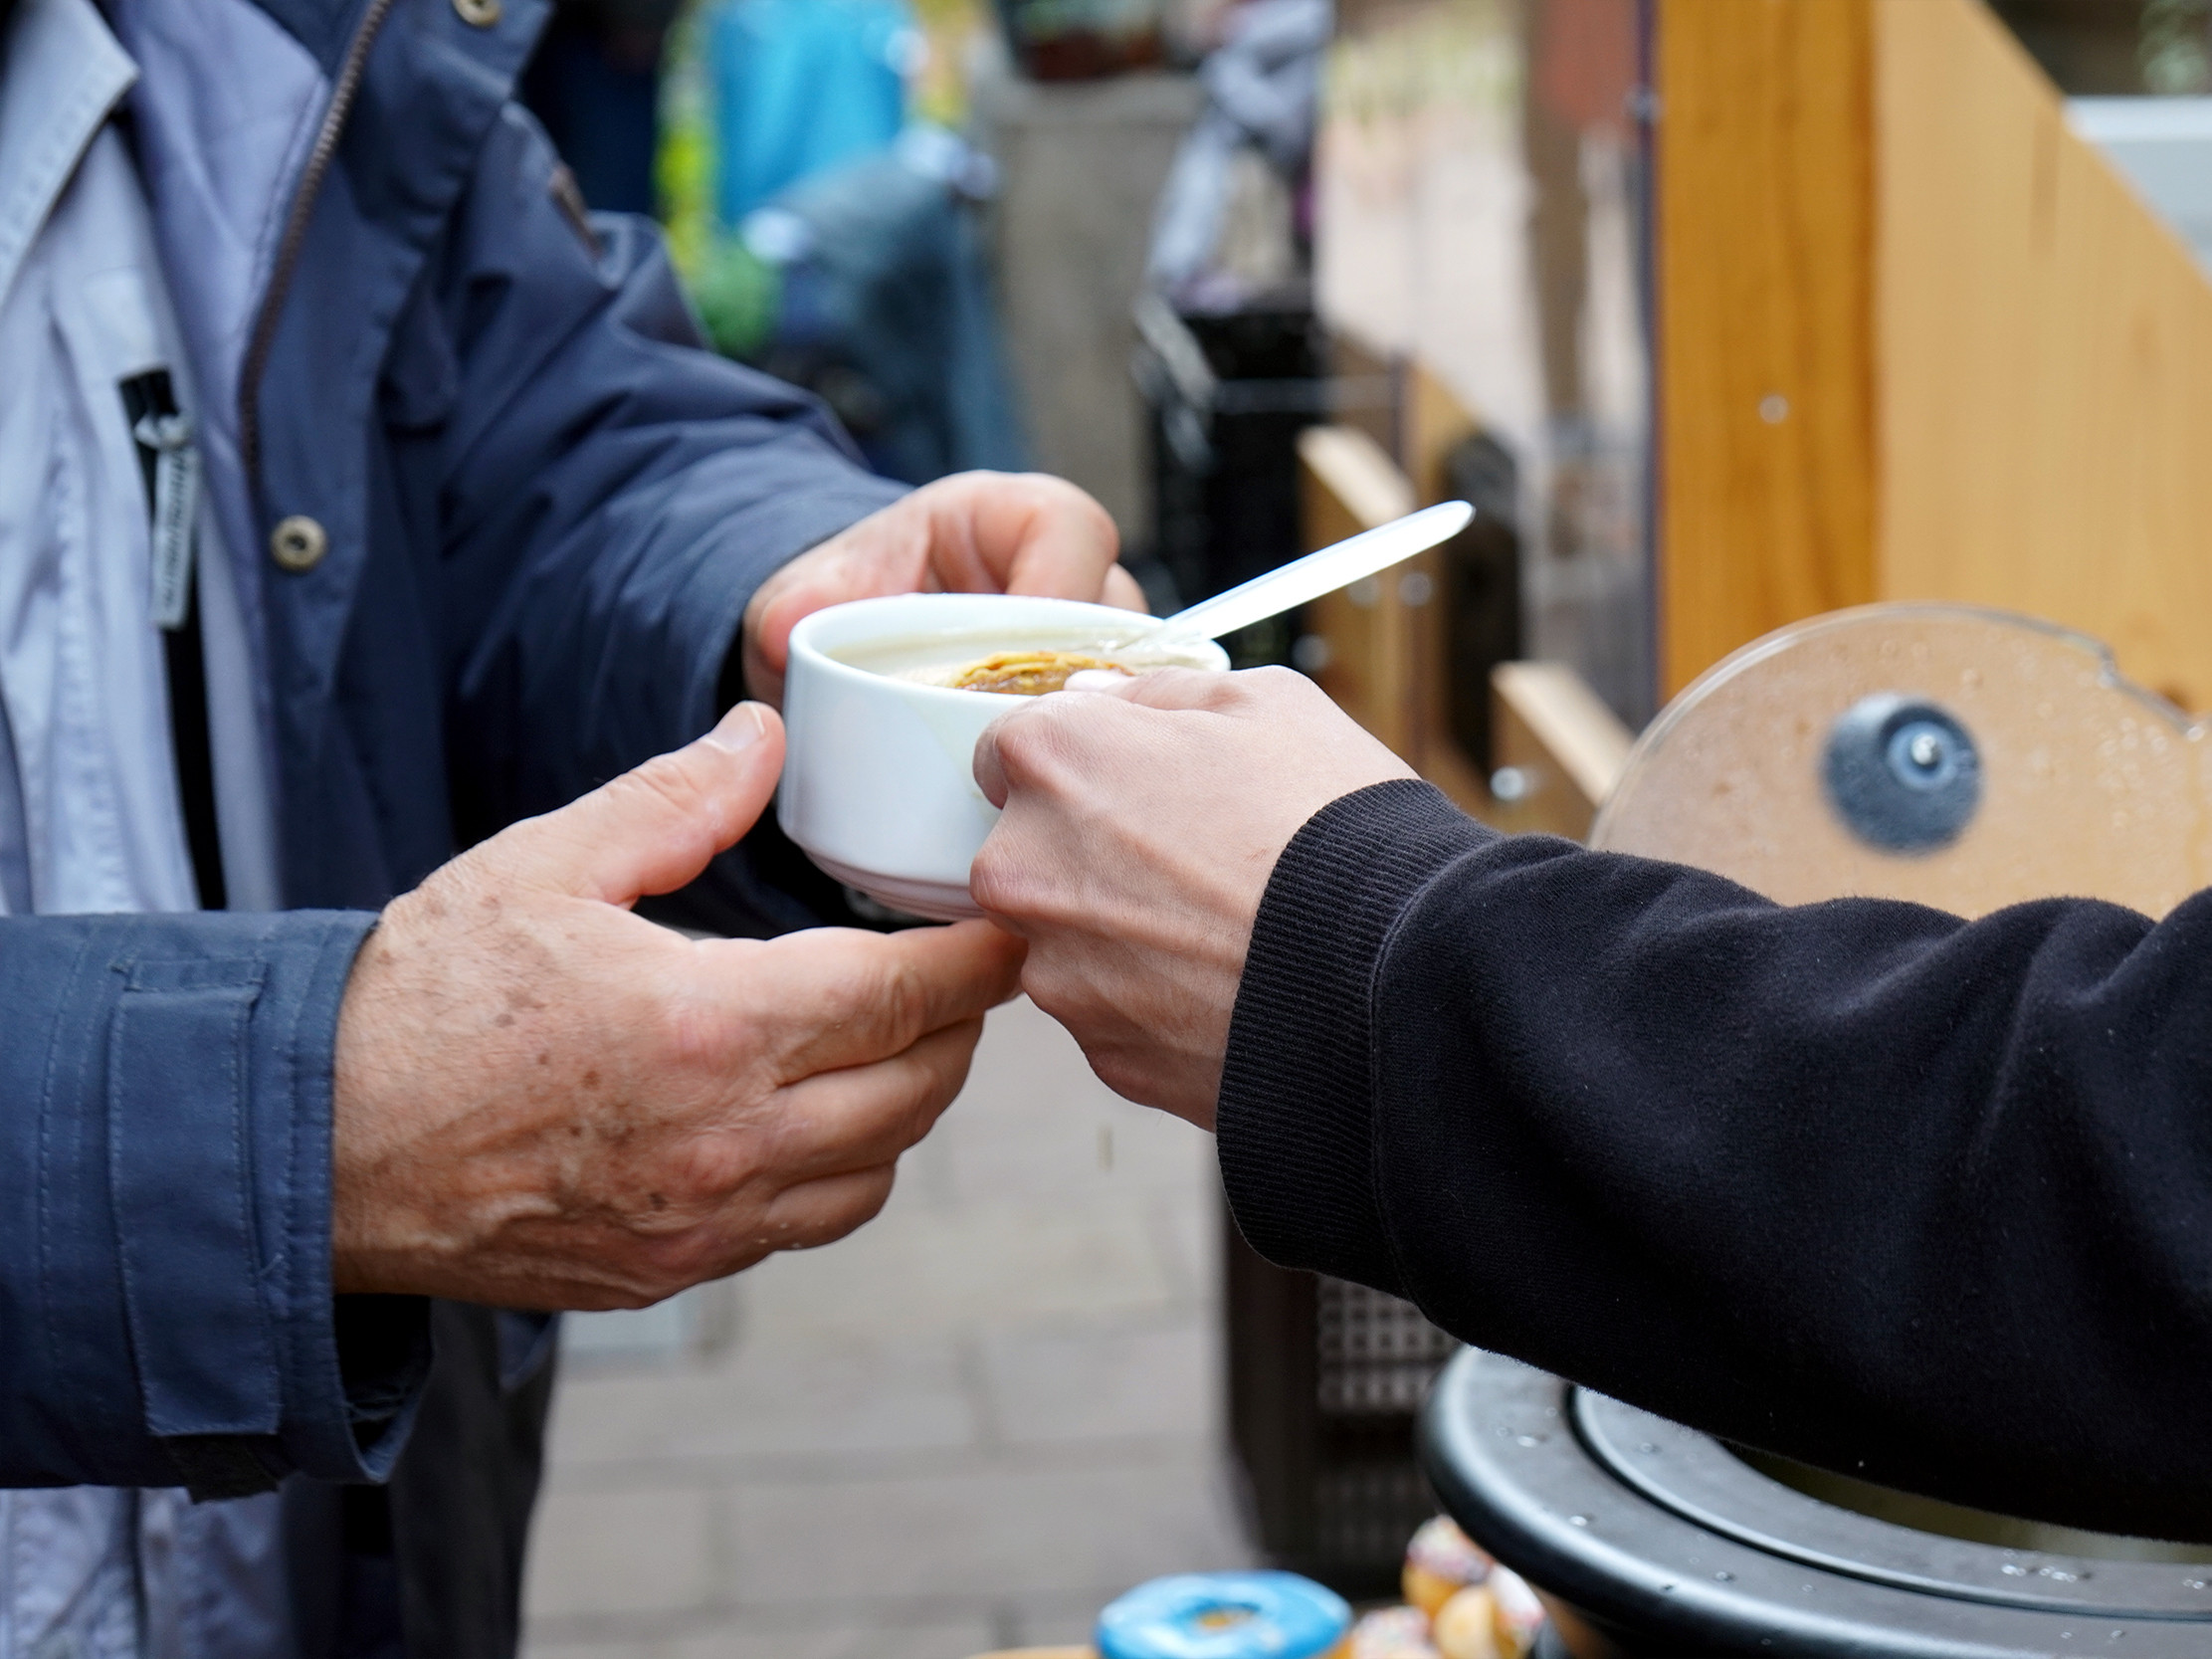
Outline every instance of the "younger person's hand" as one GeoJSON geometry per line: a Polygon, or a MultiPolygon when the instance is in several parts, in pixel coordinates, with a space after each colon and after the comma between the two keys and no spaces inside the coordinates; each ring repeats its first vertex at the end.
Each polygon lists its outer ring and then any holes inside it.
{"type": "Polygon", "coordinates": [[[1003,718],[985,732],[974,755],[977,781],[1004,814],[975,861],[969,882],[974,899],[1000,926],[1030,941],[1022,988],[1077,1037],[1094,1069],[1115,1092],[1211,1129],[1234,1005],[1255,918],[1276,860],[1305,822],[1329,801],[1374,782],[1415,776],[1410,767],[1346,717],[1312,683],[1287,669],[1265,669],[1230,675],[1170,669],[1132,679],[1096,673],[1003,718]]]}

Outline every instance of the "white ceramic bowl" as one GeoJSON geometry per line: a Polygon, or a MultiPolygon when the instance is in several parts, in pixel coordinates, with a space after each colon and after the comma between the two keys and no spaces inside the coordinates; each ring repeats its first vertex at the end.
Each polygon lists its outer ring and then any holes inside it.
{"type": "MultiPolygon", "coordinates": [[[[916,645],[974,639],[978,658],[1011,645],[1078,648],[1128,633],[1135,619],[1126,611],[1072,601],[1006,595],[913,594],[853,601],[810,614],[792,632],[783,708],[788,742],[777,811],[783,831],[832,877],[899,911],[945,921],[978,916],[967,889],[969,867],[999,815],[972,778],[976,738],[991,722],[1027,700],[1015,696],[956,690],[887,677],[837,660],[836,652],[897,642],[916,645]]],[[[1206,642],[1191,649],[1216,670],[1229,667],[1219,647],[1206,642]]]]}

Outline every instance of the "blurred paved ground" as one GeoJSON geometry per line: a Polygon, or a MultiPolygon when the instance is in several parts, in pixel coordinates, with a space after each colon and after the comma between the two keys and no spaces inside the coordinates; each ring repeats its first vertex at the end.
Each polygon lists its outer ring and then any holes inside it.
{"type": "Polygon", "coordinates": [[[578,1331],[555,1412],[551,1468],[529,1561],[527,1659],[958,1659],[997,1646],[1081,1639],[1102,1602],[1150,1574],[1247,1562],[1218,1455],[1216,1193],[1210,1138],[1105,1091],[1058,1028],[1023,1001],[993,1014],[968,1089],[927,1142],[908,1155],[886,1213],[855,1237],[823,1251],[780,1257],[671,1312],[589,1323],[578,1331]],[[690,1352],[623,1357],[609,1348],[679,1342],[688,1321],[690,1352]]]}

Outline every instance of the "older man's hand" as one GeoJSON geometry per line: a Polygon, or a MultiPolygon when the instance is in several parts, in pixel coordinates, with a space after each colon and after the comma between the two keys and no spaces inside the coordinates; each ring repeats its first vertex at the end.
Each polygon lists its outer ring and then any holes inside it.
{"type": "Polygon", "coordinates": [[[1212,1128],[1232,1012],[1255,918],[1278,856],[1307,820],[1328,802],[1371,783],[1415,775],[1406,764],[1337,710],[1313,684],[1289,670],[1265,669],[1230,676],[1172,669],[1129,680],[1105,674],[1078,676],[1069,693],[1046,697],[998,721],[977,744],[976,780],[1004,814],[972,866],[970,892],[995,922],[1029,941],[1022,988],[1076,1035],[1097,1074],[1119,1094],[1212,1128]]]}
{"type": "Polygon", "coordinates": [[[356,961],[340,1012],[333,1104],[333,1279],[336,1290],[419,1293],[513,1307],[588,1309],[641,1306],[778,1251],[829,1242],[869,1219],[888,1196],[898,1155],[923,1136],[960,1087],[985,1009],[1013,993],[1021,945],[981,922],[888,935],[826,929],[765,940],[690,940],[631,915],[633,900],[681,887],[747,829],[774,789],[783,749],[780,722],[760,706],[739,705],[710,735],[643,766],[559,811],[516,825],[448,865],[390,906],[356,961]]]}
{"type": "Polygon", "coordinates": [[[1112,520],[1094,499],[1073,485],[1047,475],[960,474],[926,485],[789,562],[759,587],[744,614],[741,658],[747,694],[779,706],[791,630],[803,617],[829,605],[854,599],[919,591],[1006,592],[1145,608],[1137,583],[1116,562],[1118,539],[1112,520]]]}

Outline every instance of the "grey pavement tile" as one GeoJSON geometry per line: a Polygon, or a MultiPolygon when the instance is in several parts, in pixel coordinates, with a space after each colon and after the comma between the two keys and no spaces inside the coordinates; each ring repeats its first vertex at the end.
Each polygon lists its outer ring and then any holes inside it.
{"type": "Polygon", "coordinates": [[[1025,1327],[987,1332],[978,1343],[996,1436],[1008,1445],[1132,1437],[1184,1437],[1195,1451],[1207,1444],[1217,1419],[1218,1369],[1211,1330],[1194,1319],[1152,1328],[1088,1323],[1071,1327],[1025,1327]]]}
{"type": "Polygon", "coordinates": [[[530,1618],[567,1614],[678,1610],[702,1606],[714,1598],[717,1586],[712,1566],[718,1530],[709,1493],[674,1489],[644,1492],[584,1493],[547,1492],[540,1500],[525,1582],[524,1604],[530,1618]]]}
{"type": "Polygon", "coordinates": [[[852,1336],[772,1345],[753,1342],[742,1328],[731,1348],[709,1369],[693,1366],[652,1372],[564,1379],[554,1410],[549,1463],[554,1471],[610,1462],[812,1454],[844,1455],[965,1446],[978,1440],[977,1414],[951,1342],[927,1337],[893,1343],[852,1336]]]}
{"type": "Polygon", "coordinates": [[[1205,1185],[1196,1193],[1182,1197],[1155,1198],[1147,1210],[1148,1228],[1175,1296],[1199,1305],[1207,1322],[1214,1323],[1221,1293],[1223,1228],[1229,1224],[1217,1180],[1209,1173],[1205,1185]]]}
{"type": "Polygon", "coordinates": [[[1081,1592],[1039,1597],[1016,1597],[1005,1624],[1009,1646],[1052,1646],[1088,1643],[1095,1628],[1098,1611],[1134,1584],[1119,1584],[1111,1586],[1100,1586],[1081,1592]]]}
{"type": "Polygon", "coordinates": [[[1103,1602],[1149,1575],[1250,1561],[1213,1451],[1218,1199],[1210,1140],[1178,1123],[1116,1101],[1092,1077],[1070,1039],[1034,1008],[1019,1002],[993,1015],[968,1092],[930,1140],[908,1154],[885,1214],[838,1246],[774,1258],[732,1282],[733,1339],[710,1358],[570,1369],[557,1402],[548,1489],[535,1528],[527,1594],[530,1659],[959,1659],[1011,1643],[1081,1639],[1103,1602]],[[1112,1129],[1111,1167],[1101,1167],[1100,1127],[1112,1129]]]}
{"type": "Polygon", "coordinates": [[[697,1348],[694,1310],[700,1291],[695,1288],[646,1308],[568,1314],[563,1319],[559,1335],[562,1363],[571,1373],[665,1363],[697,1348]]]}
{"type": "Polygon", "coordinates": [[[775,1344],[842,1331],[903,1340],[927,1333],[955,1333],[989,1322],[1091,1312],[1106,1316],[1170,1307],[1176,1292],[1144,1211],[1124,1205],[1099,1211],[1002,1201],[939,1212],[913,1207],[888,1209],[879,1221],[831,1247],[773,1257],[751,1270],[743,1287],[740,1319],[752,1341],[775,1344]]]}
{"type": "Polygon", "coordinates": [[[851,1595],[854,1560],[868,1561],[871,1592],[877,1596],[1061,1594],[1104,1584],[1125,1586],[1160,1573],[1241,1564],[1250,1556],[1230,1510],[1225,1483],[1207,1458],[1172,1455],[1116,1458],[1105,1468],[1001,1469],[923,1478],[746,1484],[731,1494],[739,1602],[819,1602],[851,1595]]]}
{"type": "Polygon", "coordinates": [[[990,1201],[1013,1191],[1124,1203],[1136,1192],[1187,1193],[1196,1181],[1211,1179],[1212,1138],[1175,1118],[1122,1101],[1096,1079],[1071,1036],[1025,1000],[994,1011],[968,1087],[932,1137],[945,1159],[951,1201],[990,1201]]]}
{"type": "Polygon", "coordinates": [[[929,1135],[900,1157],[892,1202],[901,1206],[915,1205],[940,1207],[951,1201],[953,1182],[951,1133],[947,1111],[929,1135]]]}
{"type": "Polygon", "coordinates": [[[942,1123],[951,1203],[988,1202],[1014,1192],[1086,1203],[1128,1204],[1159,1193],[1182,1197],[1212,1182],[1213,1138],[1176,1118],[1114,1099],[1060,1100],[1045,1094],[1019,1114],[1008,1112],[989,1120],[970,1121],[958,1104],[942,1123]]]}
{"type": "Polygon", "coordinates": [[[1026,1115],[1039,1095],[1048,1092],[1059,1098],[1087,1096],[1107,1100],[1115,1099],[1090,1069],[1074,1039],[1056,1022],[1023,996],[991,1012],[960,1104],[972,1120],[1026,1115]]]}
{"type": "Polygon", "coordinates": [[[970,1659],[1002,1645],[991,1618],[980,1614],[962,1618],[857,1624],[846,1620],[801,1628],[761,1629],[759,1621],[734,1613],[724,1620],[677,1635],[579,1640],[525,1640],[522,1659],[970,1659]]]}

